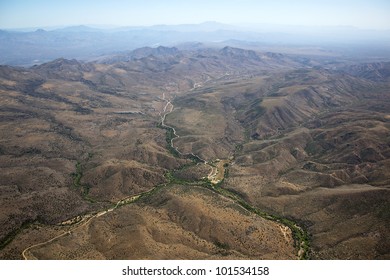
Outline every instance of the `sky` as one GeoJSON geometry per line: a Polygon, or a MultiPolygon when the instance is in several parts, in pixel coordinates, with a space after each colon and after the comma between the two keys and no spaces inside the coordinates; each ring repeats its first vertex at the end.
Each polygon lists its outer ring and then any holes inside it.
{"type": "Polygon", "coordinates": [[[371,29],[390,30],[390,0],[384,0],[249,0],[115,0],[0,0],[0,29],[60,26],[89,25],[136,26],[146,26],[164,24],[194,24],[209,21],[215,21],[230,24],[266,24],[313,26],[351,26],[363,29],[371,29]]]}

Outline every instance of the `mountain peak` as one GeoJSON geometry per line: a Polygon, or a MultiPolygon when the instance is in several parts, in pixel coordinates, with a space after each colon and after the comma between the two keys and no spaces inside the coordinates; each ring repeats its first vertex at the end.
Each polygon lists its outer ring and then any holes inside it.
{"type": "Polygon", "coordinates": [[[32,69],[36,69],[39,73],[46,77],[51,78],[60,78],[68,80],[74,80],[72,81],[79,80],[82,76],[81,72],[90,70],[87,65],[82,63],[75,59],[70,59],[60,58],[46,63],[37,66],[33,66],[32,69]]]}
{"type": "Polygon", "coordinates": [[[251,50],[248,50],[227,46],[223,48],[219,51],[219,53],[224,56],[227,56],[233,58],[243,59],[243,58],[247,59],[260,60],[259,56],[257,55],[255,51],[251,50]]]}
{"type": "Polygon", "coordinates": [[[99,32],[102,30],[95,28],[94,28],[84,25],[77,25],[79,26],[74,26],[66,27],[62,29],[57,30],[57,31],[68,32],[99,32]]]}
{"type": "Polygon", "coordinates": [[[56,68],[62,66],[67,66],[65,65],[71,66],[75,66],[75,65],[79,66],[81,65],[80,62],[75,59],[71,59],[59,58],[54,60],[43,64],[35,67],[38,68],[45,68],[49,67],[52,68],[56,68]]]}

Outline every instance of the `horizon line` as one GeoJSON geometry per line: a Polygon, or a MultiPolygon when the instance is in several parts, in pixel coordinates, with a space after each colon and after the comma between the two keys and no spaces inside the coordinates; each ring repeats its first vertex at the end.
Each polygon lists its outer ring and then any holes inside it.
{"type": "Polygon", "coordinates": [[[244,30],[243,29],[254,31],[259,28],[263,25],[265,29],[267,28],[299,28],[306,29],[337,28],[346,28],[353,29],[361,31],[386,31],[390,32],[390,28],[364,28],[351,25],[303,25],[291,24],[269,23],[264,22],[253,23],[249,22],[245,23],[227,23],[210,20],[196,23],[178,23],[172,24],[162,23],[147,25],[122,25],[104,24],[86,23],[63,25],[34,26],[16,27],[0,27],[0,30],[7,31],[32,32],[37,30],[52,31],[58,30],[66,28],[79,27],[87,27],[92,29],[105,30],[113,30],[121,28],[143,28],[184,26],[189,25],[198,26],[206,24],[214,24],[225,25],[228,27],[244,30]]]}

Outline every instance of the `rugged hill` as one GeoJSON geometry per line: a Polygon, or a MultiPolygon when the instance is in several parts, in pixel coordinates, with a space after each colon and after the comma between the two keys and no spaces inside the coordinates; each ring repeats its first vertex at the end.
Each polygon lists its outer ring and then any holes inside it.
{"type": "Polygon", "coordinates": [[[309,257],[308,245],[313,258],[389,258],[388,218],[390,137],[389,126],[389,85],[386,76],[367,77],[364,64],[359,71],[320,68],[323,59],[296,57],[273,53],[263,53],[235,48],[179,50],[175,48],[144,48],[95,62],[84,63],[76,60],[59,59],[29,68],[0,66],[0,130],[2,135],[0,145],[0,258],[53,258],[60,259],[123,258],[174,259],[265,258],[286,259],[309,257]]]}
{"type": "Polygon", "coordinates": [[[270,221],[262,219],[255,215],[249,215],[234,203],[200,187],[193,186],[192,188],[173,186],[167,189],[161,189],[143,201],[119,209],[79,229],[72,234],[62,239],[39,248],[31,250],[31,254],[40,259],[80,259],[84,258],[101,259],[287,259],[295,259],[293,244],[291,236],[285,236],[278,225],[270,221]]]}
{"type": "Polygon", "coordinates": [[[150,56],[158,56],[160,60],[164,57],[175,56],[177,56],[181,54],[179,50],[178,49],[174,47],[170,48],[168,47],[160,46],[156,48],[147,47],[139,48],[135,50],[121,54],[118,54],[106,56],[98,60],[98,62],[109,64],[110,64],[118,62],[126,62],[143,58],[150,56]]]}
{"type": "Polygon", "coordinates": [[[388,216],[384,213],[388,210],[389,190],[389,145],[390,141],[389,120],[390,105],[389,100],[389,85],[386,77],[371,79],[357,77],[319,68],[315,69],[300,69],[253,77],[209,84],[175,100],[176,110],[166,118],[181,136],[173,141],[181,150],[198,154],[206,159],[234,157],[228,176],[223,183],[223,187],[237,193],[262,209],[292,217],[306,227],[312,236],[312,257],[317,258],[389,258],[388,216]]]}
{"type": "MultiPolygon", "coordinates": [[[[36,226],[45,228],[69,219],[105,208],[121,199],[147,191],[167,181],[163,174],[190,161],[174,157],[167,148],[165,130],[157,127],[168,99],[186,92],[204,81],[220,75],[228,69],[238,72],[240,67],[219,57],[215,58],[206,50],[201,54],[179,53],[177,49],[161,48],[154,49],[143,48],[134,52],[134,59],[109,64],[83,63],[76,60],[58,59],[29,69],[0,66],[1,116],[1,199],[1,243],[4,248],[14,237],[23,238],[25,233],[22,229],[36,226]]],[[[4,258],[21,257],[12,246],[2,252],[4,258]]],[[[18,247],[32,243],[28,239],[24,242],[12,242],[18,247]]],[[[42,233],[42,239],[47,235],[42,233]]]]}
{"type": "Polygon", "coordinates": [[[349,74],[362,78],[379,82],[387,81],[387,83],[390,79],[390,63],[388,62],[379,62],[375,63],[366,63],[354,65],[352,65],[342,68],[341,70],[349,74]]]}

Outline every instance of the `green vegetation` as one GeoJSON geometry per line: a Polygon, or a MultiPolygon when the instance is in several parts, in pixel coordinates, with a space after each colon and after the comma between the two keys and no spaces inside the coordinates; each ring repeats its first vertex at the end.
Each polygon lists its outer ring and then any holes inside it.
{"type": "Polygon", "coordinates": [[[205,162],[197,156],[193,154],[186,154],[184,155],[179,152],[172,144],[172,140],[177,137],[174,132],[173,128],[161,124],[163,123],[159,122],[157,125],[158,128],[165,129],[166,131],[166,138],[167,148],[169,151],[174,157],[187,159],[191,160],[195,163],[198,163],[205,162]]]}
{"type": "Polygon", "coordinates": [[[73,178],[73,186],[76,188],[80,188],[81,186],[80,182],[83,175],[81,163],[78,160],[75,166],[76,168],[76,172],[72,173],[71,175],[73,178]]]}
{"type": "Polygon", "coordinates": [[[174,133],[174,130],[170,127],[168,127],[159,122],[156,127],[166,130],[166,140],[167,146],[166,146],[170,153],[175,157],[180,157],[180,153],[172,146],[172,139],[174,139],[176,137],[174,133]]]}
{"type": "Polygon", "coordinates": [[[15,237],[24,229],[25,229],[30,226],[33,222],[34,221],[24,221],[21,226],[7,234],[4,238],[0,240],[0,250],[4,249],[10,242],[12,242],[15,237]]]}
{"type": "Polygon", "coordinates": [[[188,185],[197,185],[202,184],[206,181],[202,180],[188,180],[176,177],[172,171],[168,171],[165,175],[169,183],[167,184],[171,184],[188,185]]]}
{"type": "Polygon", "coordinates": [[[197,156],[192,154],[187,154],[189,155],[185,155],[185,158],[192,160],[195,164],[198,163],[203,163],[204,161],[197,156]]]}
{"type": "Polygon", "coordinates": [[[286,218],[280,216],[274,215],[269,214],[256,208],[248,203],[243,199],[236,194],[230,191],[213,185],[210,183],[206,185],[206,186],[213,191],[219,194],[229,198],[236,202],[244,208],[249,211],[261,217],[275,222],[280,223],[290,228],[292,232],[294,241],[294,246],[299,250],[303,249],[303,253],[300,256],[301,259],[309,259],[309,253],[310,249],[309,236],[307,232],[302,228],[292,221],[286,218]]]}
{"type": "MultiPolygon", "coordinates": [[[[83,176],[83,171],[84,167],[82,163],[79,161],[77,161],[75,166],[76,170],[77,171],[71,174],[73,178],[73,187],[81,191],[82,197],[86,200],[92,203],[93,203],[97,202],[88,196],[91,186],[88,184],[83,184],[82,185],[81,180],[83,176]]],[[[89,152],[87,155],[86,161],[87,161],[92,158],[93,154],[89,152]]]]}
{"type": "Polygon", "coordinates": [[[201,186],[230,199],[237,203],[241,206],[248,211],[257,215],[265,219],[273,221],[284,225],[290,228],[294,241],[294,245],[300,253],[300,259],[309,259],[310,246],[309,237],[308,233],[301,227],[291,220],[274,214],[270,214],[255,207],[250,204],[237,194],[229,190],[222,188],[223,180],[217,184],[212,184],[209,180],[205,179],[196,181],[188,181],[176,178],[172,172],[169,172],[165,175],[169,182],[168,184],[193,185],[201,186]]]}
{"type": "Polygon", "coordinates": [[[219,248],[225,250],[229,250],[230,248],[229,244],[226,243],[222,243],[218,241],[214,241],[214,245],[219,248]]]}

